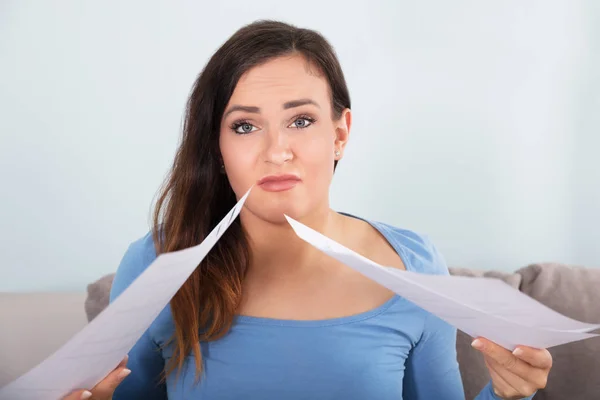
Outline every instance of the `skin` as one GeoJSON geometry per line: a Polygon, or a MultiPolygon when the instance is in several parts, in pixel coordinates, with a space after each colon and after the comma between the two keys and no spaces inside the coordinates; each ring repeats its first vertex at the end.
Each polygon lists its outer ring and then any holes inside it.
{"type": "Polygon", "coordinates": [[[404,268],[399,256],[378,232],[365,222],[338,214],[329,207],[329,188],[331,183],[336,149],[341,153],[336,159],[341,159],[348,140],[351,124],[351,113],[349,109],[344,110],[340,118],[333,119],[329,87],[326,80],[299,55],[278,58],[251,70],[240,79],[225,110],[220,132],[220,149],[227,176],[238,198],[262,178],[269,175],[294,174],[302,180],[293,189],[281,192],[269,192],[256,185],[239,217],[250,238],[253,258],[244,285],[240,314],[283,319],[324,319],[350,315],[370,310],[390,299],[391,292],[325,255],[298,238],[284,218],[284,213],[306,224],[364,255],[384,264],[404,268]],[[284,103],[310,99],[310,103],[285,109],[284,103]],[[234,111],[237,106],[256,107],[260,112],[234,111]],[[236,128],[241,123],[247,124],[236,128]]]}
{"type": "MultiPolygon", "coordinates": [[[[401,259],[383,236],[366,222],[339,214],[330,208],[329,197],[334,161],[342,158],[349,136],[352,120],[351,111],[347,108],[338,119],[333,117],[329,85],[324,77],[299,54],[274,59],[250,70],[240,79],[225,110],[220,129],[220,149],[226,175],[237,197],[243,196],[250,187],[254,187],[239,217],[248,234],[253,257],[243,287],[243,297],[238,314],[281,319],[312,320],[342,317],[368,311],[384,303],[393,296],[392,292],[327,256],[297,237],[285,219],[286,214],[380,264],[405,269],[401,259]],[[257,182],[266,175],[294,174],[301,179],[291,190],[276,192],[265,191],[257,182]]],[[[480,337],[481,349],[492,377],[495,394],[507,399],[524,397],[545,386],[552,360],[547,350],[520,347],[522,354],[515,354],[480,337]]],[[[109,399],[114,389],[122,380],[119,374],[125,370],[125,361],[93,390],[93,399],[109,399]]],[[[70,400],[80,399],[83,392],[79,391],[64,398],[70,400]]]]}

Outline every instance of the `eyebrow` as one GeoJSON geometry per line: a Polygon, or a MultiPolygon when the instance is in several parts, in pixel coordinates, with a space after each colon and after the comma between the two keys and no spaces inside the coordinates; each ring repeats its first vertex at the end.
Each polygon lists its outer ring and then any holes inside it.
{"type": "MultiPolygon", "coordinates": [[[[283,104],[283,109],[285,110],[302,106],[310,104],[320,108],[318,103],[311,99],[305,98],[306,99],[301,99],[289,101],[283,104]]],[[[224,114],[223,118],[225,118],[230,114],[237,111],[242,111],[252,113],[260,113],[260,108],[255,106],[251,106],[233,105],[224,114]]]]}
{"type": "Polygon", "coordinates": [[[318,108],[320,108],[319,104],[315,102],[315,101],[311,99],[306,98],[304,99],[295,100],[284,103],[283,108],[284,109],[288,109],[297,107],[309,104],[316,106],[318,108]]]}

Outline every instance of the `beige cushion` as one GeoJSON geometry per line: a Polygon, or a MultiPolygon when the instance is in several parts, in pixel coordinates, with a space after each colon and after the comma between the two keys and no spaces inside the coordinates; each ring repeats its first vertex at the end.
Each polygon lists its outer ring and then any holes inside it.
{"type": "MultiPolygon", "coordinates": [[[[523,280],[521,290],[542,303],[566,316],[585,322],[594,323],[600,323],[600,269],[592,269],[553,264],[536,264],[518,271],[522,276],[523,280]]],[[[554,364],[549,377],[547,388],[536,395],[535,400],[564,399],[600,399],[600,337],[597,337],[548,349],[553,356],[554,364]]]]}
{"type": "Polygon", "coordinates": [[[0,331],[0,386],[8,383],[38,364],[57,350],[86,325],[87,321],[83,306],[86,294],[82,292],[76,293],[0,293],[0,320],[2,324],[0,331]]]}

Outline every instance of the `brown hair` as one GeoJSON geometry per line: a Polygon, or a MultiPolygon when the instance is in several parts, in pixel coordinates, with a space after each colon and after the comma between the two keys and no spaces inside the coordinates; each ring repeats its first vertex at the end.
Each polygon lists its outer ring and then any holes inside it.
{"type": "MultiPolygon", "coordinates": [[[[344,76],[333,48],[318,32],[275,21],[257,21],[241,28],[216,51],[196,80],[187,103],[182,139],[175,156],[172,168],[161,190],[154,210],[153,235],[157,254],[179,250],[199,244],[234,205],[237,200],[225,174],[221,173],[221,160],[219,146],[220,123],[226,106],[241,76],[250,69],[276,57],[293,54],[302,54],[310,64],[317,67],[329,83],[332,103],[332,118],[340,118],[344,108],[350,108],[350,99],[344,76]]],[[[193,351],[198,379],[202,368],[200,342],[219,339],[229,330],[241,299],[243,279],[251,258],[247,239],[238,218],[229,228],[172,299],[170,304],[175,325],[174,341],[175,349],[172,357],[164,372],[163,378],[175,370],[181,370],[186,356],[193,351]]]]}

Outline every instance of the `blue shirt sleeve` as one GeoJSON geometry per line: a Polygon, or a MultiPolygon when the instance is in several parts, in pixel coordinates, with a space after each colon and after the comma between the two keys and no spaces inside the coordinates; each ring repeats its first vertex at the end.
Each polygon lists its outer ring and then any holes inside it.
{"type": "MultiPolygon", "coordinates": [[[[428,313],[424,326],[422,336],[413,349],[406,363],[406,368],[403,386],[407,399],[436,399],[461,400],[465,399],[464,390],[457,360],[456,347],[456,339],[457,329],[435,315],[428,313]]],[[[427,260],[423,269],[424,273],[440,275],[449,275],[449,271],[445,261],[439,252],[428,240],[424,240],[429,253],[428,257],[422,257],[427,260]]],[[[475,398],[475,400],[503,400],[495,394],[490,381],[475,398]]],[[[534,396],[526,398],[530,399],[534,396]]]]}
{"type": "MultiPolygon", "coordinates": [[[[117,388],[113,396],[113,400],[145,399],[150,400],[162,400],[167,399],[166,385],[160,382],[161,374],[164,367],[164,361],[157,345],[153,340],[148,330],[146,330],[130,352],[127,367],[132,371],[117,388]]],[[[146,251],[144,244],[144,240],[148,241],[147,237],[130,245],[122,259],[113,282],[110,295],[111,302],[121,294],[141,273],[149,264],[144,256],[146,251]]]]}

